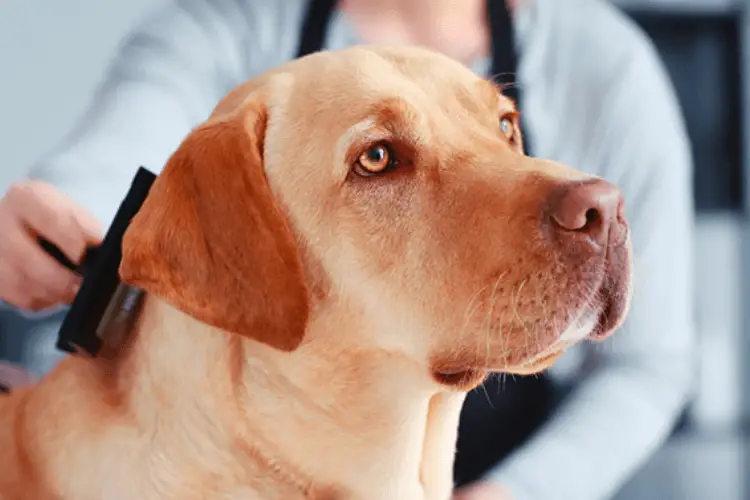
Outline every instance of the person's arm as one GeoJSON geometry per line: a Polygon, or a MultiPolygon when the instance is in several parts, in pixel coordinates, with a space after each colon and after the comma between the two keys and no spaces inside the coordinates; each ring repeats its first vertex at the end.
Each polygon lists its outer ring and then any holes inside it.
{"type": "Polygon", "coordinates": [[[665,440],[690,395],[695,371],[692,269],[693,234],[692,165],[688,140],[675,96],[664,70],[650,47],[641,47],[606,102],[600,103],[603,114],[601,124],[607,128],[604,143],[592,146],[610,179],[624,190],[634,249],[634,293],[631,311],[625,324],[606,344],[593,347],[600,363],[568,398],[551,420],[526,444],[486,478],[504,485],[513,500],[602,500],[610,497],[652,454],[665,440]]]}
{"type": "Polygon", "coordinates": [[[96,215],[104,227],[108,226],[139,165],[158,172],[191,128],[206,118],[224,94],[246,77],[254,60],[264,60],[263,47],[253,38],[260,36],[271,2],[241,2],[230,0],[180,0],[171,3],[147,17],[120,48],[90,106],[63,144],[41,159],[30,171],[29,177],[49,182],[96,215]]]}
{"type": "MultiPolygon", "coordinates": [[[[149,16],[122,45],[88,109],[62,144],[31,167],[27,178],[18,182],[0,197],[0,308],[7,309],[8,303],[25,310],[45,309],[70,300],[75,291],[76,277],[45,254],[36,242],[36,236],[42,235],[73,260],[80,258],[87,244],[97,244],[123,198],[138,167],[143,165],[157,172],[193,125],[205,118],[227,89],[240,79],[241,49],[247,42],[249,16],[241,16],[238,10],[239,1],[180,0],[170,4],[149,16]],[[245,26],[237,23],[237,19],[245,20],[245,26]]],[[[42,317],[53,311],[43,311],[42,317]]]]}
{"type": "MultiPolygon", "coordinates": [[[[6,194],[0,193],[0,295],[0,308],[6,309],[8,304],[25,309],[45,309],[60,303],[68,303],[75,291],[77,278],[42,252],[34,238],[41,234],[73,260],[80,258],[86,245],[99,243],[102,231],[109,225],[139,166],[158,172],[192,127],[205,119],[223,96],[244,79],[261,71],[279,57],[279,39],[282,35],[284,7],[283,2],[234,0],[176,0],[150,14],[120,47],[87,111],[79,120],[76,129],[31,168],[27,179],[19,181],[6,194]]],[[[34,314],[44,317],[54,310],[34,314]]]]}

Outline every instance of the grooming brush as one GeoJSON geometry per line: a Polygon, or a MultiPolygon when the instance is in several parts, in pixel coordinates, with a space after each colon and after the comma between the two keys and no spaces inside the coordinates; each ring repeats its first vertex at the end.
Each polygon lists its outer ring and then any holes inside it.
{"type": "Polygon", "coordinates": [[[40,246],[61,264],[82,278],[82,284],[60,328],[57,344],[57,348],[70,353],[96,356],[104,344],[111,345],[121,340],[112,336],[123,334],[122,328],[116,328],[117,323],[122,324],[140,302],[142,291],[137,288],[127,285],[120,280],[119,268],[122,257],[122,241],[125,231],[145,200],[155,179],[156,175],[144,168],[140,167],[100,246],[88,248],[80,264],[76,264],[69,259],[54,245],[43,238],[39,238],[40,246]]]}

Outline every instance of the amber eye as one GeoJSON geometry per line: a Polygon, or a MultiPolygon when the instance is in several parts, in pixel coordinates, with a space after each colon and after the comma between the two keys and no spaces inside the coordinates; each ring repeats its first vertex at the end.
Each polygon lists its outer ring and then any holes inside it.
{"type": "Polygon", "coordinates": [[[514,120],[510,117],[506,116],[501,118],[500,123],[500,129],[503,135],[508,139],[513,139],[514,133],[514,120]]]}
{"type": "Polygon", "coordinates": [[[393,155],[390,149],[384,144],[376,144],[361,154],[357,160],[355,167],[356,172],[361,175],[374,175],[382,173],[392,167],[394,163],[393,155]]]}

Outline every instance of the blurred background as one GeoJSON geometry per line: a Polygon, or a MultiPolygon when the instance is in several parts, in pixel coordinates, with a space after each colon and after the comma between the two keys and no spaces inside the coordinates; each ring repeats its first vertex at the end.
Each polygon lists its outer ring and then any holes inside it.
{"type": "MultiPolygon", "coordinates": [[[[612,0],[637,22],[653,40],[670,73],[682,105],[692,143],[695,162],[695,197],[698,213],[695,246],[696,312],[700,342],[701,369],[696,395],[670,441],[626,486],[615,500],[743,500],[750,499],[750,462],[746,457],[750,449],[746,431],[750,416],[750,362],[750,314],[750,148],[750,0],[612,0]]],[[[2,0],[0,10],[0,194],[43,153],[67,133],[83,111],[119,42],[147,11],[158,5],[162,0],[2,0]]],[[[0,357],[22,362],[32,355],[55,363],[54,339],[35,321],[6,313],[0,317],[0,357]],[[34,339],[22,346],[18,337],[34,339]]]]}

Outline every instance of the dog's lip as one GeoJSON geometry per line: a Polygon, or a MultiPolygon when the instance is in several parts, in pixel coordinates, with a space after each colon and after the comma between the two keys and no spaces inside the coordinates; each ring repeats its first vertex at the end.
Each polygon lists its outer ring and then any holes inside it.
{"type": "Polygon", "coordinates": [[[591,340],[599,340],[604,338],[608,336],[606,325],[608,323],[606,310],[609,308],[605,307],[600,309],[595,327],[589,334],[587,338],[591,340]]]}
{"type": "Polygon", "coordinates": [[[622,307],[618,307],[617,301],[620,299],[604,288],[597,294],[597,299],[600,305],[596,308],[597,319],[594,327],[587,337],[590,340],[599,341],[608,338],[617,328],[620,324],[622,319],[622,307]]]}
{"type": "Polygon", "coordinates": [[[489,370],[477,368],[451,369],[439,369],[433,370],[433,377],[440,383],[458,390],[470,390],[483,382],[489,370]]]}
{"type": "Polygon", "coordinates": [[[581,317],[573,324],[578,325],[571,328],[572,333],[565,332],[558,338],[558,342],[565,342],[572,344],[585,340],[601,340],[607,338],[614,330],[618,323],[618,319],[612,316],[614,311],[613,299],[607,299],[603,304],[595,307],[591,306],[587,306],[581,317]]]}
{"type": "Polygon", "coordinates": [[[551,367],[564,353],[568,345],[561,345],[539,354],[530,360],[517,366],[507,367],[502,371],[514,374],[523,375],[528,375],[541,372],[551,367]]]}
{"type": "Polygon", "coordinates": [[[587,338],[594,341],[600,341],[609,337],[623,322],[627,314],[629,306],[629,295],[631,291],[628,274],[630,265],[629,260],[629,252],[627,244],[629,231],[629,227],[625,224],[625,235],[619,244],[609,246],[607,253],[605,272],[601,282],[588,307],[596,312],[597,316],[596,324],[587,338]]]}
{"type": "Polygon", "coordinates": [[[603,304],[597,306],[587,305],[580,317],[576,319],[570,329],[563,332],[551,346],[530,359],[514,368],[525,371],[532,369],[536,372],[548,368],[571,347],[585,340],[603,340],[611,334],[619,323],[619,319],[612,316],[615,309],[614,298],[609,296],[603,304]]]}
{"type": "Polygon", "coordinates": [[[622,297],[617,287],[616,281],[610,276],[605,275],[595,293],[581,309],[578,315],[567,330],[561,333],[557,341],[575,341],[590,340],[597,341],[606,339],[618,328],[621,323],[627,308],[621,304],[622,297]]]}
{"type": "Polygon", "coordinates": [[[553,361],[560,357],[565,351],[565,349],[569,346],[565,345],[566,346],[559,346],[547,353],[543,353],[522,365],[524,367],[531,366],[535,366],[542,365],[548,362],[553,361]]]}

